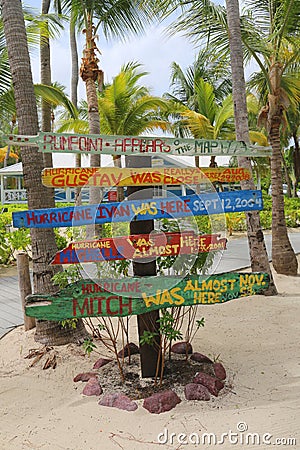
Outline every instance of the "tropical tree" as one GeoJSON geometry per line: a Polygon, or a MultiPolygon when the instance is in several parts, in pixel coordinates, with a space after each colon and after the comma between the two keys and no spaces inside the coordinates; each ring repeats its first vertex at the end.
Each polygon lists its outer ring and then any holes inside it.
{"type": "MultiPolygon", "coordinates": [[[[212,130],[212,124],[215,118],[216,110],[225,97],[229,95],[231,91],[231,83],[228,77],[228,63],[224,60],[220,61],[207,49],[201,49],[195,62],[184,71],[175,61],[171,66],[171,88],[172,92],[165,94],[166,98],[173,102],[174,109],[172,112],[173,119],[175,120],[173,130],[176,136],[190,136],[190,132],[195,137],[202,137],[211,138],[212,130]],[[174,106],[179,103],[184,107],[182,108],[174,106]],[[182,114],[186,117],[182,122],[181,118],[182,114]]],[[[199,168],[199,156],[195,156],[195,164],[199,168]]],[[[211,166],[215,165],[215,157],[211,157],[211,166]]]]}
{"type": "MultiPolygon", "coordinates": [[[[249,142],[249,133],[247,109],[246,96],[246,91],[243,62],[243,54],[240,23],[239,8],[239,4],[238,0],[226,0],[227,17],[231,62],[234,111],[236,134],[237,139],[249,142]]],[[[253,271],[268,271],[271,281],[268,290],[268,295],[274,295],[278,292],[274,283],[261,227],[259,213],[256,211],[246,213],[247,228],[251,265],[253,271]]],[[[239,165],[247,168],[251,171],[251,164],[248,158],[239,156],[238,161],[239,165]]],[[[246,189],[254,189],[254,184],[253,180],[241,182],[242,187],[246,189]]]]}
{"type": "MultiPolygon", "coordinates": [[[[143,24],[148,20],[147,10],[150,15],[150,9],[145,4],[142,9],[139,1],[122,0],[117,2],[111,1],[103,2],[99,2],[95,0],[62,0],[62,10],[80,24],[85,36],[85,44],[80,71],[80,75],[86,86],[86,92],[88,107],[88,112],[89,132],[93,134],[100,134],[100,124],[97,94],[97,87],[101,89],[103,81],[103,71],[99,69],[97,53],[100,53],[96,43],[100,27],[106,37],[117,36],[123,38],[129,34],[142,32],[143,28],[143,24]]],[[[100,199],[99,189],[95,188],[90,188],[90,199],[91,203],[98,203],[100,199]]],[[[96,167],[100,165],[100,155],[91,155],[90,160],[91,165],[96,167]]]]}
{"type": "MultiPolygon", "coordinates": [[[[9,60],[14,88],[19,133],[23,135],[36,135],[38,131],[38,118],[32,78],[25,26],[21,2],[17,0],[1,0],[0,3],[9,60]]],[[[33,272],[34,291],[39,293],[54,292],[54,287],[51,280],[55,270],[49,264],[49,260],[57,250],[53,229],[39,229],[31,228],[33,272]]],[[[50,208],[54,206],[54,201],[48,189],[41,184],[41,172],[44,166],[42,157],[35,147],[22,147],[21,152],[23,164],[24,183],[27,191],[29,209],[50,208]]],[[[38,321],[36,330],[35,339],[46,344],[63,344],[80,339],[87,334],[80,320],[75,329],[62,328],[57,322],[38,321]]]]}
{"type": "MultiPolygon", "coordinates": [[[[140,84],[140,79],[148,73],[140,71],[141,64],[134,62],[130,62],[122,67],[118,75],[114,77],[111,84],[105,84],[101,93],[98,93],[98,107],[100,114],[100,124],[102,132],[109,135],[139,135],[145,132],[150,132],[158,128],[164,131],[170,128],[169,122],[163,118],[161,113],[169,107],[169,102],[159,97],[152,97],[148,88],[140,84]]],[[[79,110],[80,118],[66,120],[64,118],[58,132],[74,131],[78,133],[89,133],[88,112],[88,105],[86,101],[81,101],[79,110]]]]}
{"type": "MultiPolygon", "coordinates": [[[[165,131],[171,128],[169,122],[162,117],[169,107],[169,102],[161,98],[151,96],[148,88],[140,84],[142,77],[148,74],[146,72],[140,71],[141,65],[135,62],[130,62],[122,67],[120,73],[114,77],[111,84],[104,85],[102,93],[98,93],[98,107],[100,115],[100,125],[102,133],[106,135],[130,135],[135,136],[158,129],[165,131]]],[[[87,102],[82,101],[80,105],[80,117],[76,119],[63,120],[62,124],[58,131],[61,132],[74,131],[78,133],[89,133],[88,114],[88,107],[87,102]]],[[[113,156],[115,166],[121,167],[121,156],[113,156]]],[[[123,200],[123,188],[118,188],[119,200],[123,200]]]]}
{"type": "MultiPolygon", "coordinates": [[[[300,98],[299,59],[299,22],[300,0],[248,0],[244,2],[245,8],[244,13],[241,17],[241,27],[244,56],[245,61],[253,59],[259,66],[260,74],[252,77],[252,83],[261,88],[259,92],[264,93],[262,97],[265,101],[265,105],[260,116],[260,123],[265,125],[272,148],[271,170],[273,206],[272,223],[272,257],[275,270],[280,273],[293,275],[297,273],[297,260],[289,240],[284,215],[284,201],[282,189],[282,163],[280,134],[281,128],[284,123],[285,112],[289,107],[298,103],[300,98]]],[[[198,43],[203,38],[208,39],[208,43],[220,56],[228,54],[228,43],[229,35],[225,8],[208,0],[186,1],[182,15],[172,26],[172,32],[182,32],[198,43]]],[[[178,6],[179,2],[172,2],[172,6],[178,6]]]]}

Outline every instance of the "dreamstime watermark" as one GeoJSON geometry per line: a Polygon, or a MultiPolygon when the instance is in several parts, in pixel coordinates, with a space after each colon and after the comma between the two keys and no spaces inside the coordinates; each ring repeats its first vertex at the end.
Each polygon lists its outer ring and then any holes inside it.
{"type": "Polygon", "coordinates": [[[296,438],[292,437],[274,437],[270,432],[262,433],[252,432],[248,431],[248,426],[246,422],[238,422],[235,431],[231,430],[231,429],[226,432],[219,434],[206,432],[202,433],[192,432],[190,434],[177,432],[170,432],[166,427],[162,432],[158,434],[157,439],[158,444],[165,445],[172,445],[176,444],[185,445],[193,445],[197,446],[208,445],[214,446],[219,445],[221,446],[230,444],[234,446],[254,446],[252,445],[261,446],[296,446],[296,438]]]}

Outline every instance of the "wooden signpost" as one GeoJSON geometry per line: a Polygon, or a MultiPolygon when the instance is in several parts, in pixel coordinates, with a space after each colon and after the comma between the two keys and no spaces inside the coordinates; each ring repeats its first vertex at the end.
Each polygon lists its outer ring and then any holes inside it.
{"type": "Polygon", "coordinates": [[[173,218],[235,212],[259,210],[263,209],[262,194],[260,190],[245,190],[243,191],[236,191],[215,193],[178,197],[170,197],[158,199],[132,200],[134,201],[103,203],[97,205],[93,205],[74,207],[54,208],[22,211],[13,213],[13,223],[14,227],[19,228],[23,227],[30,228],[48,228],[77,226],[93,224],[101,224],[111,222],[129,222],[133,220],[146,220],[164,218],[173,218]]]}
{"type": "Polygon", "coordinates": [[[226,249],[227,239],[223,238],[216,234],[210,235],[197,235],[193,232],[188,231],[180,233],[161,233],[157,232],[150,234],[145,234],[125,236],[95,240],[78,241],[70,243],[68,247],[56,253],[50,264],[72,264],[103,261],[128,259],[137,260],[162,256],[166,256],[184,254],[194,254],[222,250],[226,249]]]}
{"type": "Polygon", "coordinates": [[[58,321],[72,318],[106,316],[112,317],[138,315],[138,331],[140,336],[146,331],[155,332],[158,347],[142,344],[140,349],[142,376],[155,376],[158,360],[159,334],[158,329],[159,309],[177,306],[223,303],[233,299],[263,292],[269,285],[269,275],[264,273],[230,273],[208,276],[195,275],[184,278],[156,276],[156,264],[151,257],[214,251],[226,248],[226,239],[220,239],[218,235],[197,236],[192,233],[177,233],[153,234],[154,219],[194,216],[258,210],[263,208],[261,191],[249,190],[215,193],[208,193],[183,197],[172,196],[159,199],[145,198],[145,186],[163,185],[198,184],[208,181],[228,183],[251,179],[249,171],[243,168],[159,168],[144,168],[150,165],[150,156],[154,154],[210,156],[271,156],[271,148],[251,145],[238,141],[152,137],[59,134],[49,132],[32,136],[2,135],[2,140],[12,145],[35,146],[44,152],[125,155],[128,167],[124,169],[112,168],[67,168],[45,169],[42,174],[43,184],[50,187],[109,186],[128,186],[128,192],[137,195],[136,200],[95,205],[22,211],[13,213],[13,223],[15,227],[40,228],[66,227],[113,222],[130,222],[130,236],[123,237],[75,242],[55,255],[52,264],[64,264],[121,259],[133,259],[133,278],[101,280],[97,283],[89,279],[78,281],[54,295],[29,295],[26,299],[26,315],[37,319],[58,321]],[[147,264],[141,264],[143,258],[147,264]]]}
{"type": "Polygon", "coordinates": [[[261,293],[269,286],[269,275],[265,273],[225,273],[220,275],[205,276],[195,275],[178,281],[178,277],[156,277],[156,276],[101,280],[97,283],[90,280],[82,280],[72,284],[55,295],[29,295],[26,299],[26,314],[42,320],[60,320],[72,318],[104,316],[123,316],[143,314],[154,310],[177,306],[204,305],[223,303],[233,299],[261,293]]]}
{"type": "Polygon", "coordinates": [[[173,155],[226,156],[238,155],[241,156],[262,157],[271,156],[271,147],[264,147],[247,144],[242,141],[195,139],[191,139],[167,137],[131,136],[98,135],[78,134],[62,134],[48,132],[46,133],[40,133],[36,136],[6,135],[1,136],[2,141],[13,145],[28,146],[37,146],[41,152],[74,153],[125,155],[162,154],[173,155]]]}
{"type": "Polygon", "coordinates": [[[183,168],[169,167],[142,169],[116,168],[107,167],[101,168],[78,168],[75,167],[71,168],[47,168],[42,171],[42,183],[48,187],[72,187],[95,186],[103,187],[106,186],[130,186],[165,185],[198,184],[206,182],[215,182],[226,183],[239,182],[245,180],[249,180],[251,176],[249,170],[242,168],[205,168],[201,169],[194,167],[187,167],[183,168]]]}

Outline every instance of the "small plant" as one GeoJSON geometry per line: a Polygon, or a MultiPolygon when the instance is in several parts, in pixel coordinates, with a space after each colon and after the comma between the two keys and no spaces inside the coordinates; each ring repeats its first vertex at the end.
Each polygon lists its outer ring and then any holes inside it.
{"type": "Polygon", "coordinates": [[[162,317],[158,320],[160,333],[164,338],[167,341],[174,341],[178,340],[182,338],[182,334],[181,331],[175,329],[174,327],[175,323],[175,319],[172,314],[168,311],[163,311],[162,317]]]}
{"type": "Polygon", "coordinates": [[[58,250],[62,250],[63,249],[67,246],[68,242],[68,240],[66,236],[62,234],[59,230],[55,229],[54,230],[56,244],[58,248],[58,250]]]}
{"type": "Polygon", "coordinates": [[[26,251],[28,246],[31,244],[31,238],[28,229],[25,229],[21,228],[8,235],[7,238],[8,242],[10,243],[13,250],[22,250],[26,251]]]}
{"type": "Polygon", "coordinates": [[[52,280],[54,284],[59,286],[60,290],[66,287],[71,283],[73,283],[77,281],[82,278],[80,271],[80,268],[76,265],[70,265],[68,268],[61,272],[59,272],[53,275],[52,280]]]}
{"type": "Polygon", "coordinates": [[[94,351],[97,346],[93,343],[92,339],[88,339],[90,338],[86,339],[85,339],[82,345],[85,352],[86,354],[87,352],[88,356],[89,358],[91,353],[94,351]]]}
{"type": "Polygon", "coordinates": [[[60,326],[61,324],[62,328],[76,329],[78,320],[77,318],[70,318],[72,319],[67,319],[60,321],[60,326]]]}
{"type": "Polygon", "coordinates": [[[140,344],[143,345],[150,345],[150,346],[154,345],[155,339],[159,334],[157,332],[153,332],[146,330],[144,330],[143,334],[140,338],[140,344]]]}

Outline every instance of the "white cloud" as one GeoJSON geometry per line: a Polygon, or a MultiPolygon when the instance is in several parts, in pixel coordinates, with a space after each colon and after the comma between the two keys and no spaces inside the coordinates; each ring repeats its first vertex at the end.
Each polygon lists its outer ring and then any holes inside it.
{"type": "MultiPolygon", "coordinates": [[[[163,35],[164,27],[151,27],[146,34],[141,36],[132,38],[124,43],[116,41],[108,44],[104,37],[100,39],[97,44],[101,52],[99,66],[104,72],[105,82],[111,82],[113,77],[118,74],[122,65],[132,61],[136,61],[142,64],[141,70],[150,73],[142,79],[142,83],[151,89],[152,95],[161,95],[169,90],[170,78],[170,67],[173,60],[177,63],[184,69],[193,63],[196,57],[197,52],[189,42],[183,37],[177,35],[171,38],[167,38],[163,35]]],[[[66,92],[70,93],[71,61],[68,33],[64,32],[59,39],[51,42],[51,53],[52,81],[56,81],[68,87],[66,92]]],[[[39,71],[39,58],[36,53],[31,57],[34,82],[38,83],[40,78],[39,71]]],[[[79,88],[79,98],[85,98],[85,88],[84,84],[80,79],[79,88]]],[[[82,39],[80,39],[79,46],[79,57],[81,60],[82,52],[82,39]]]]}

